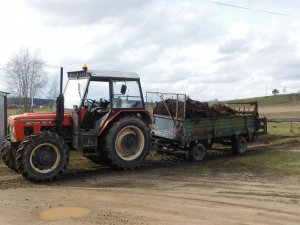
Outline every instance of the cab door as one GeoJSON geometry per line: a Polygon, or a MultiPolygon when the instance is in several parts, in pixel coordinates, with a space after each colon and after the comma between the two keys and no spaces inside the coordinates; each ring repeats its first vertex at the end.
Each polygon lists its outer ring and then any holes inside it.
{"type": "Polygon", "coordinates": [[[74,110],[76,111],[72,111],[71,115],[72,125],[72,138],[73,142],[72,145],[74,149],[80,150],[81,148],[81,142],[80,125],[80,114],[79,110],[74,110]]]}

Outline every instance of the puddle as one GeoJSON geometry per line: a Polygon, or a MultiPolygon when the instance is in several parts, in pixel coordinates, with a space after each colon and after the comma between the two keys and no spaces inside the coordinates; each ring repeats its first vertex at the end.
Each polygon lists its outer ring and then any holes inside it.
{"type": "Polygon", "coordinates": [[[82,217],[88,215],[92,213],[92,210],[88,209],[89,208],[77,207],[58,207],[54,208],[50,208],[41,212],[40,217],[42,220],[51,221],[55,221],[70,218],[75,218],[82,217]]]}

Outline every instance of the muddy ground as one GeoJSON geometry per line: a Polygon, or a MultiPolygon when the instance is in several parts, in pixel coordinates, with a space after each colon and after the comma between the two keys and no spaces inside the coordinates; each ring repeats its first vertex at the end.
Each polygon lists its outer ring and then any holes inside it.
{"type": "Polygon", "coordinates": [[[135,171],[117,171],[94,164],[83,158],[73,153],[70,166],[62,178],[52,183],[36,184],[27,181],[18,174],[0,164],[0,225],[15,224],[73,224],[106,224],[110,225],[117,224],[233,224],[300,224],[300,162],[300,145],[298,141],[290,141],[271,145],[265,142],[252,147],[245,156],[237,157],[232,155],[228,149],[216,146],[203,162],[197,163],[187,163],[181,154],[175,156],[165,155],[157,155],[156,151],[151,152],[143,166],[135,171]],[[82,217],[50,221],[43,220],[40,215],[45,209],[68,206],[73,207],[83,207],[91,210],[91,213],[82,217]]]}

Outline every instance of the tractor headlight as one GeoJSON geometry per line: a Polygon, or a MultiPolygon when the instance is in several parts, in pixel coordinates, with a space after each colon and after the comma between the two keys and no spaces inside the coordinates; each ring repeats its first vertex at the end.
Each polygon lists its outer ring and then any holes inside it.
{"type": "Polygon", "coordinates": [[[9,125],[9,133],[10,135],[14,135],[15,133],[15,127],[13,125],[9,125]]]}

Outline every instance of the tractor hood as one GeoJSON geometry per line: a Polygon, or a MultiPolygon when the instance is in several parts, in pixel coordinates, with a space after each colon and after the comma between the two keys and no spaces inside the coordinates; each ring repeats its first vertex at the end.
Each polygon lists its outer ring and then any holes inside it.
{"type": "MultiPolygon", "coordinates": [[[[56,113],[25,113],[23,114],[11,116],[8,118],[9,122],[9,123],[20,121],[30,124],[31,121],[33,123],[31,124],[40,123],[55,123],[56,119],[56,113]]],[[[65,113],[64,115],[64,119],[63,123],[66,127],[67,126],[71,124],[71,117],[70,113],[65,113]]]]}
{"type": "MultiPolygon", "coordinates": [[[[52,127],[56,127],[58,124],[56,120],[56,113],[23,113],[25,114],[10,116],[8,119],[8,129],[10,137],[12,142],[20,142],[24,140],[25,138],[33,133],[38,133],[42,132],[45,128],[48,129],[52,127]]],[[[68,112],[64,114],[64,119],[62,123],[63,127],[67,127],[71,126],[71,116],[68,112]]]]}

